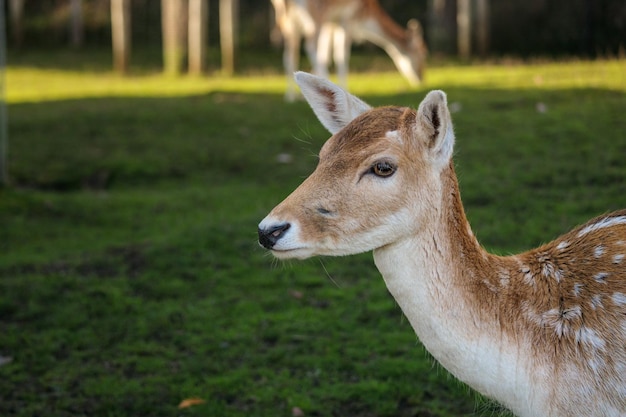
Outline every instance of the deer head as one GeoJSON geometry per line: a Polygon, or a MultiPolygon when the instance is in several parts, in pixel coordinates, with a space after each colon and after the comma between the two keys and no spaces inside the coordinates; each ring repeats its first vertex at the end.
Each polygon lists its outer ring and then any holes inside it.
{"type": "Polygon", "coordinates": [[[376,43],[384,49],[390,57],[401,74],[408,80],[411,85],[419,85],[423,78],[428,50],[424,40],[421,26],[417,20],[411,19],[407,24],[407,29],[397,27],[401,34],[397,39],[390,36],[375,36],[371,38],[372,42],[376,43]]]}
{"type": "Polygon", "coordinates": [[[415,111],[409,108],[395,107],[370,108],[366,103],[326,80],[303,72],[297,72],[295,78],[304,96],[321,122],[333,134],[320,150],[318,167],[296,190],[274,209],[258,226],[259,243],[279,258],[305,258],[316,255],[346,255],[377,249],[419,232],[436,214],[442,191],[442,173],[449,171],[454,138],[451,120],[447,107],[445,94],[441,91],[431,91],[415,111]]]}
{"type": "Polygon", "coordinates": [[[423,30],[421,24],[415,19],[410,19],[407,24],[407,32],[409,55],[411,61],[411,65],[415,70],[420,81],[424,81],[423,80],[428,53],[428,49],[423,37],[423,30]]]}

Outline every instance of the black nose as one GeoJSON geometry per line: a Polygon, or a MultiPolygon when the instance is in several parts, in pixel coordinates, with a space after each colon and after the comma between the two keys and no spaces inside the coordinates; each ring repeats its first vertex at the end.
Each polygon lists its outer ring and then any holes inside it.
{"type": "Polygon", "coordinates": [[[258,231],[259,238],[259,242],[264,248],[271,249],[290,227],[290,223],[284,223],[278,225],[272,226],[268,228],[264,229],[259,228],[258,231]]]}

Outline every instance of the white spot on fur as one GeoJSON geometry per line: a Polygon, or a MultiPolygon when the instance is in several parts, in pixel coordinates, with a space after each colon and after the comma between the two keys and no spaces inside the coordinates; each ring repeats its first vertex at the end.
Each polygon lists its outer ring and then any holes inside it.
{"type": "Polygon", "coordinates": [[[541,319],[542,326],[546,327],[553,328],[557,336],[562,337],[570,334],[572,330],[570,322],[581,317],[581,310],[580,306],[574,306],[574,307],[562,310],[559,308],[554,308],[542,314],[541,319]]]}
{"type": "Polygon", "coordinates": [[[549,277],[553,275],[555,270],[555,268],[553,264],[549,262],[544,262],[542,268],[542,273],[545,277],[549,277]]]}
{"type": "Polygon", "coordinates": [[[481,281],[483,282],[483,283],[491,292],[496,293],[498,292],[498,288],[486,279],[485,279],[481,281]]]}
{"type": "Polygon", "coordinates": [[[398,131],[393,130],[395,131],[390,131],[386,132],[386,138],[390,139],[400,144],[402,144],[402,139],[398,132],[398,131]]]}
{"type": "Polygon", "coordinates": [[[618,306],[622,306],[626,305],[626,294],[621,293],[619,292],[615,292],[612,296],[612,300],[614,304],[618,306]]]}
{"type": "Polygon", "coordinates": [[[541,324],[541,318],[534,309],[530,306],[528,301],[524,301],[521,305],[521,309],[524,315],[533,323],[539,326],[543,325],[541,324]]]}
{"type": "Polygon", "coordinates": [[[601,244],[594,249],[594,257],[597,258],[601,257],[605,252],[605,249],[601,244]]]}
{"type": "Polygon", "coordinates": [[[559,250],[563,250],[568,247],[570,243],[567,241],[562,241],[557,245],[557,249],[559,250]]]}
{"type": "Polygon", "coordinates": [[[589,368],[597,375],[605,368],[606,364],[605,360],[601,356],[597,355],[591,355],[588,360],[587,363],[589,368]]]}
{"type": "Polygon", "coordinates": [[[528,285],[533,285],[535,284],[535,280],[534,276],[531,272],[530,268],[527,267],[527,266],[523,266],[525,267],[522,267],[521,272],[524,273],[524,282],[528,285]]]}
{"type": "Polygon", "coordinates": [[[622,262],[625,256],[624,254],[618,254],[613,257],[613,262],[614,264],[618,264],[622,262]]]}
{"type": "Polygon", "coordinates": [[[585,227],[578,233],[577,237],[581,237],[591,232],[599,230],[604,228],[611,227],[617,225],[626,224],[626,216],[619,216],[615,217],[610,217],[604,218],[595,223],[589,225],[585,227]]]}
{"type": "Polygon", "coordinates": [[[563,271],[559,269],[552,263],[548,261],[542,259],[543,263],[542,268],[542,274],[546,277],[553,277],[557,282],[561,282],[560,281],[563,276],[563,271]]]}
{"type": "Polygon", "coordinates": [[[606,278],[610,275],[606,272],[601,272],[594,275],[594,279],[598,282],[602,283],[606,283],[606,278]]]}
{"type": "Polygon", "coordinates": [[[510,279],[510,275],[508,271],[506,270],[501,270],[499,276],[500,284],[502,287],[506,287],[509,285],[510,279]]]}
{"type": "Polygon", "coordinates": [[[594,350],[604,350],[606,343],[604,339],[597,334],[595,330],[589,328],[582,325],[575,333],[575,339],[577,343],[581,343],[594,350]]]}
{"type": "Polygon", "coordinates": [[[598,308],[603,308],[602,299],[602,295],[598,294],[596,294],[591,298],[590,305],[592,308],[592,309],[596,310],[598,308]]]}
{"type": "Polygon", "coordinates": [[[592,346],[601,346],[602,342],[595,339],[599,339],[592,330],[573,330],[572,321],[582,319],[582,310],[580,306],[574,306],[567,309],[553,308],[543,313],[539,314],[530,306],[528,302],[524,302],[522,305],[523,314],[532,322],[541,327],[546,328],[553,329],[555,333],[558,337],[573,336],[582,343],[586,343],[592,346]]]}
{"type": "Polygon", "coordinates": [[[563,276],[563,271],[560,269],[556,269],[555,273],[554,271],[554,276],[557,282],[561,282],[560,281],[563,276]]]}
{"type": "Polygon", "coordinates": [[[576,297],[580,296],[581,291],[584,287],[584,284],[580,283],[576,283],[574,286],[573,293],[576,297]]]}

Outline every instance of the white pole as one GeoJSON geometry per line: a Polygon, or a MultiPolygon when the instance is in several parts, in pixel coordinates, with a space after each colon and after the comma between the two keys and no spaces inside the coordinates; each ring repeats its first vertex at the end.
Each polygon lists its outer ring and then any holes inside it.
{"type": "Polygon", "coordinates": [[[221,65],[223,74],[230,76],[234,74],[235,60],[235,53],[237,25],[237,18],[236,14],[238,9],[238,4],[237,0],[220,0],[219,5],[219,15],[220,37],[222,62],[221,65]]]}
{"type": "Polygon", "coordinates": [[[113,61],[113,66],[116,71],[123,74],[128,71],[131,51],[131,13],[130,0],[111,0],[111,25],[112,39],[113,61]]]}
{"type": "Polygon", "coordinates": [[[458,33],[457,40],[457,47],[459,56],[464,59],[468,59],[471,54],[471,0],[457,0],[457,29],[458,33]]]}
{"type": "Polygon", "coordinates": [[[208,0],[190,0],[188,4],[188,70],[190,74],[201,75],[204,71],[206,55],[206,41],[208,25],[208,0]]]}
{"type": "Polygon", "coordinates": [[[5,82],[6,54],[6,36],[5,13],[5,0],[0,0],[0,185],[8,185],[7,160],[8,136],[8,129],[7,124],[8,120],[6,107],[5,82]]]}

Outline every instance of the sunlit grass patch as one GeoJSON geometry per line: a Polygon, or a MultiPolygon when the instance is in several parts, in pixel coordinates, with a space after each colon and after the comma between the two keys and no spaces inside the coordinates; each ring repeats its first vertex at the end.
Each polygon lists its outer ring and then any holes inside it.
{"type": "MultiPolygon", "coordinates": [[[[606,61],[583,61],[555,63],[506,65],[482,64],[462,66],[448,66],[429,68],[426,74],[425,83],[419,90],[440,89],[455,87],[510,90],[521,89],[560,89],[583,88],[604,88],[619,91],[626,91],[626,60],[608,60],[606,61]]],[[[399,75],[393,71],[381,74],[372,74],[362,73],[351,77],[351,86],[356,94],[386,94],[406,90],[406,85],[399,82],[399,75]]]]}
{"type": "MultiPolygon", "coordinates": [[[[7,99],[8,103],[30,102],[97,97],[169,97],[204,94],[215,92],[283,94],[285,87],[285,77],[279,74],[225,77],[218,74],[199,77],[184,76],[177,78],[167,77],[157,73],[124,77],[108,72],[96,72],[12,66],[7,70],[7,99]]],[[[428,68],[424,85],[412,90],[396,71],[378,72],[374,73],[362,72],[351,74],[348,86],[353,93],[365,95],[379,95],[412,91],[420,91],[437,88],[463,87],[505,89],[530,89],[606,88],[617,91],[626,91],[626,60],[606,60],[520,65],[489,65],[449,66],[428,68]]]]}
{"type": "Polygon", "coordinates": [[[50,101],[58,100],[103,97],[175,97],[204,94],[216,92],[266,93],[270,94],[283,92],[284,87],[284,78],[277,75],[258,77],[229,77],[217,76],[172,78],[158,74],[124,77],[109,73],[88,73],[71,71],[29,68],[10,68],[7,73],[7,99],[9,103],[50,101]]]}

